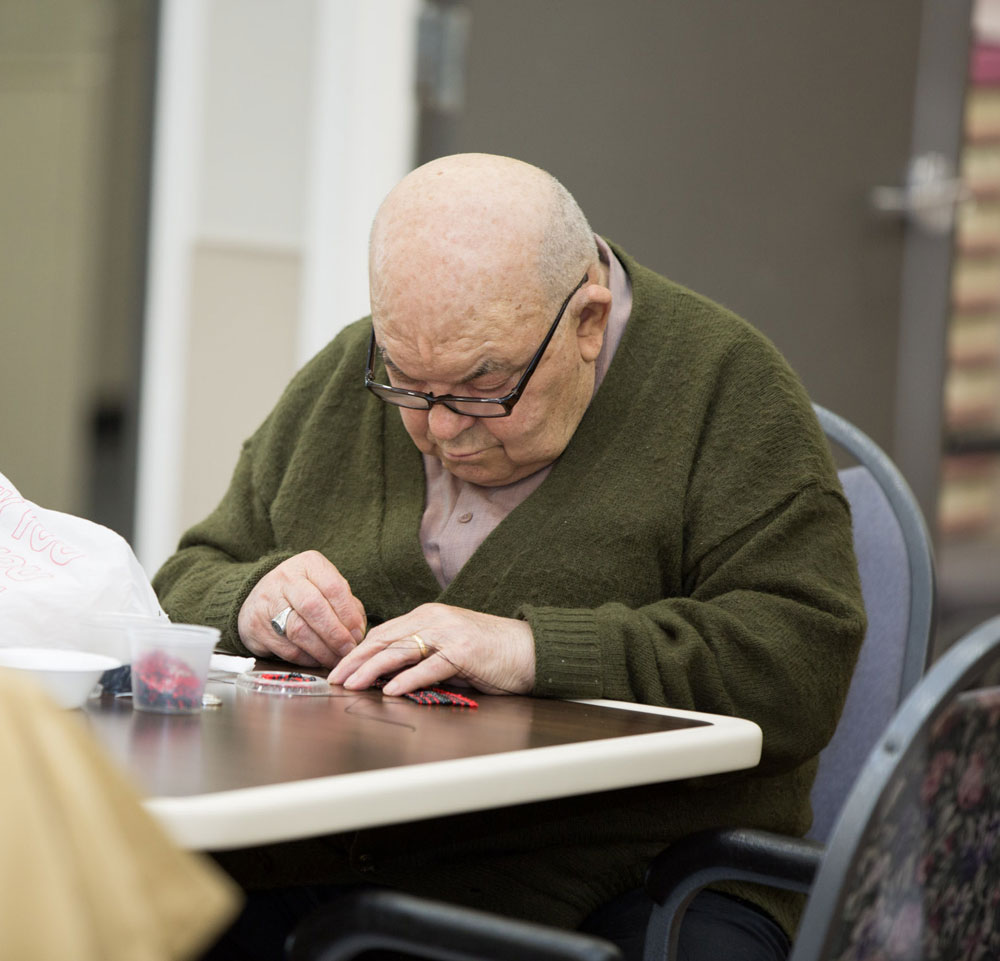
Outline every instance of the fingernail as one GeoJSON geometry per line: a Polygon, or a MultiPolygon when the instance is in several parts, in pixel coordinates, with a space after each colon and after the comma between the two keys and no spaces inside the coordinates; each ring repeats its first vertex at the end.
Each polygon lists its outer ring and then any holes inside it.
{"type": "Polygon", "coordinates": [[[364,632],[360,629],[356,629],[350,632],[356,643],[360,644],[364,637],[364,632]]]}
{"type": "Polygon", "coordinates": [[[382,693],[391,696],[396,696],[400,689],[400,685],[395,682],[390,682],[382,688],[382,693]]]}
{"type": "Polygon", "coordinates": [[[342,658],[346,657],[349,654],[355,649],[356,645],[352,644],[351,645],[345,644],[340,647],[336,648],[336,652],[339,657],[342,658]]]}

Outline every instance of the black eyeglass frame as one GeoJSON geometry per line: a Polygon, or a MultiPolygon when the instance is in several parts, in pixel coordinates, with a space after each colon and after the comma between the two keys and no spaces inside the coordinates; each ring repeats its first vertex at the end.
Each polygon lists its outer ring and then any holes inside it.
{"type": "Polygon", "coordinates": [[[373,381],[376,340],[373,326],[368,349],[364,386],[384,402],[408,409],[429,410],[436,404],[442,404],[454,412],[464,416],[481,417],[502,417],[509,416],[538,365],[562,318],[572,298],[589,281],[589,269],[563,302],[543,341],[529,362],[514,388],[503,397],[470,397],[448,394],[438,395],[395,387],[373,381]],[[484,413],[471,413],[467,410],[460,410],[453,407],[457,403],[483,406],[484,413]],[[486,411],[488,407],[500,407],[500,412],[486,411]],[[411,405],[405,400],[417,401],[411,405]]]}

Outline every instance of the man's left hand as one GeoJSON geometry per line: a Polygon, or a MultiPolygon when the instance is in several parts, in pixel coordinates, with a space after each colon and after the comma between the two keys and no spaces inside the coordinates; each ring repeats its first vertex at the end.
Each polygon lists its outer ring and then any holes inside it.
{"type": "Polygon", "coordinates": [[[401,695],[445,681],[458,678],[483,693],[527,694],[534,685],[535,656],[533,634],[526,622],[441,604],[424,604],[406,614],[386,622],[370,630],[364,640],[338,663],[329,676],[329,682],[353,690],[367,689],[380,677],[391,677],[382,690],[386,695],[401,695]]]}

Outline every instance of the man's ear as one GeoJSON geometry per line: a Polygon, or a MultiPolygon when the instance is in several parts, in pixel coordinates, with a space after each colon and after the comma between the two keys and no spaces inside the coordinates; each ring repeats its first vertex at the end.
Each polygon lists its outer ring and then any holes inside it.
{"type": "Polygon", "coordinates": [[[612,296],[610,290],[594,283],[586,288],[588,299],[580,312],[577,328],[578,347],[582,358],[589,363],[596,361],[602,347],[606,328],[610,313],[612,296]]]}

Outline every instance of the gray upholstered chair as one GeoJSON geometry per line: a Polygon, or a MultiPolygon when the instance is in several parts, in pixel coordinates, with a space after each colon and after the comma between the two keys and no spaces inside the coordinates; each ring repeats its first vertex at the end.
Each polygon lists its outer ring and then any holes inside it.
{"type": "Polygon", "coordinates": [[[840,724],[821,758],[821,771],[812,793],[814,820],[809,837],[825,842],[851,783],[899,704],[924,674],[928,661],[933,627],[935,592],[931,542],[921,511],[898,469],[870,438],[840,416],[814,404],[821,425],[829,440],[859,462],[838,472],[851,507],[855,547],[869,625],[840,724]]]}
{"type": "Polygon", "coordinates": [[[737,827],[694,834],[669,847],[651,863],[646,887],[656,904],[647,933],[646,961],[675,957],[678,932],[686,905],[704,886],[727,879],[751,881],[804,892],[809,890],[831,829],[860,770],[901,702],[923,675],[928,661],[934,618],[935,595],[932,546],[921,511],[904,478],[885,452],[854,425],[824,408],[813,405],[821,426],[834,447],[842,449],[857,463],[838,472],[851,507],[855,546],[869,625],[841,719],[833,739],[822,754],[811,798],[815,818],[808,840],[737,827]]]}
{"type": "Polygon", "coordinates": [[[1000,957],[1000,860],[997,856],[1000,824],[1000,687],[979,685],[994,683],[1000,660],[1000,618],[992,618],[964,636],[939,659],[905,701],[869,756],[841,812],[813,885],[790,961],[876,961],[1000,957]]]}

